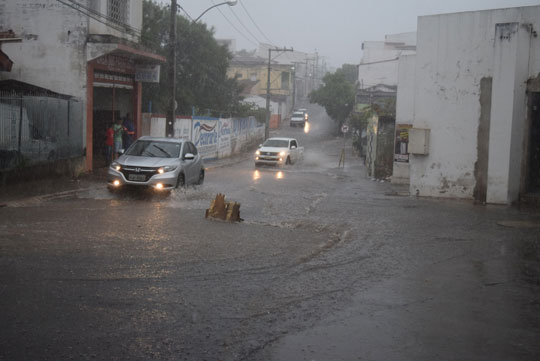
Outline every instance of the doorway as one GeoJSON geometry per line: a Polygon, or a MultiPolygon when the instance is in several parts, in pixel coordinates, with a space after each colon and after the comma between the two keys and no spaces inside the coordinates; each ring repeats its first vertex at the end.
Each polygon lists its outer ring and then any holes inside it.
{"type": "Polygon", "coordinates": [[[530,129],[527,172],[526,188],[527,194],[540,197],[540,92],[532,92],[530,95],[530,129]]]}
{"type": "Polygon", "coordinates": [[[106,129],[118,119],[123,119],[127,113],[132,113],[133,105],[133,93],[131,87],[118,87],[112,84],[108,86],[94,86],[93,119],[93,152],[92,150],[93,159],[92,163],[93,169],[108,167],[106,156],[106,129]]]}

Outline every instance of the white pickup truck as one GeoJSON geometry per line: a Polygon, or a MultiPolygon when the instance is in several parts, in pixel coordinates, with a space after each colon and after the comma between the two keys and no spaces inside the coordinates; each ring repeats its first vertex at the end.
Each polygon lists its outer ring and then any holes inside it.
{"type": "Polygon", "coordinates": [[[255,153],[255,167],[262,164],[269,165],[276,165],[280,166],[294,163],[303,158],[304,147],[299,147],[296,139],[292,138],[268,138],[259,148],[255,153]]]}

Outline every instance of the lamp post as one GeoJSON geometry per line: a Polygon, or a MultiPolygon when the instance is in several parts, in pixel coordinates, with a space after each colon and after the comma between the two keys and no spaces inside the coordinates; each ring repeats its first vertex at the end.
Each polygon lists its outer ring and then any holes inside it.
{"type": "MultiPolygon", "coordinates": [[[[166,137],[174,137],[174,127],[175,113],[177,105],[176,100],[176,39],[177,22],[176,21],[178,5],[176,0],[171,0],[171,19],[169,39],[169,60],[171,63],[168,74],[170,83],[170,98],[169,105],[166,117],[166,137]]],[[[237,4],[238,0],[229,0],[212,6],[203,11],[192,23],[193,24],[197,22],[200,18],[210,10],[221,5],[226,5],[233,6],[237,4]]]]}

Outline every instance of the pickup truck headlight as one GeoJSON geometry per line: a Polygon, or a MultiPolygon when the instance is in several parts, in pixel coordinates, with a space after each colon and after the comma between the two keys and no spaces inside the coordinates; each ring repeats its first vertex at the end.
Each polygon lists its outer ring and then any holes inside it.
{"type": "Polygon", "coordinates": [[[284,156],[286,155],[286,152],[284,151],[282,151],[278,154],[283,157],[284,156]]]}
{"type": "Polygon", "coordinates": [[[158,173],[161,174],[166,173],[164,172],[169,172],[173,171],[178,167],[176,166],[166,166],[158,169],[158,173]]]}
{"type": "Polygon", "coordinates": [[[257,155],[260,155],[260,150],[258,150],[254,153],[257,155]]]}

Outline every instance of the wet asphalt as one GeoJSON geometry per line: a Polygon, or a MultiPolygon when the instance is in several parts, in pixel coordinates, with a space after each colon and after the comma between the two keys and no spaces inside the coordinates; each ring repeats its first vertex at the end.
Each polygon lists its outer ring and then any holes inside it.
{"type": "Polygon", "coordinates": [[[312,107],[312,132],[285,126],[272,135],[295,136],[306,149],[303,162],[281,169],[255,168],[249,154],[231,161],[209,162],[205,184],[160,195],[144,192],[108,193],[99,174],[67,181],[61,192],[49,192],[49,185],[3,193],[0,219],[0,360],[436,360],[540,360],[540,214],[516,207],[482,206],[469,202],[409,197],[406,188],[367,178],[360,159],[347,146],[345,168],[337,167],[344,141],[331,135],[332,123],[317,109],[312,107]],[[241,204],[242,223],[229,223],[204,219],[204,211],[218,192],[241,204]]]}

